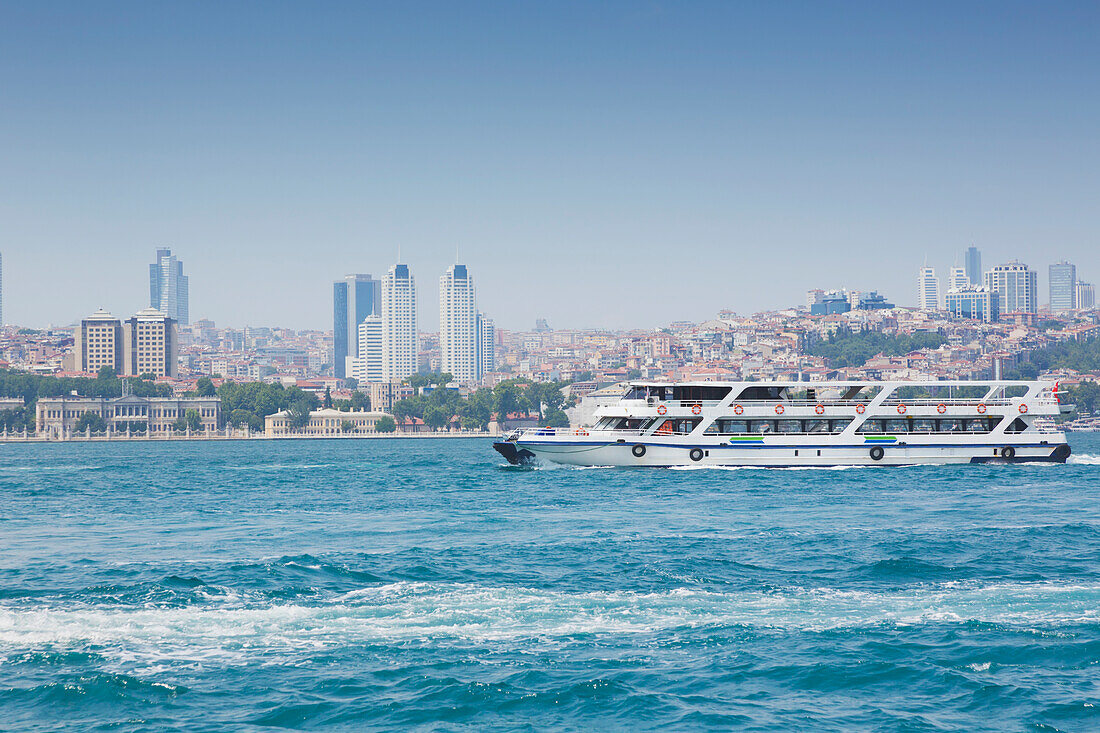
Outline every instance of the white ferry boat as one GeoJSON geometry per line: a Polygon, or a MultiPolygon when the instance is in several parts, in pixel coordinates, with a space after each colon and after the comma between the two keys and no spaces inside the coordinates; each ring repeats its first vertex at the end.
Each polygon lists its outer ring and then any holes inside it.
{"type": "Polygon", "coordinates": [[[1059,403],[1057,384],[1039,381],[891,381],[811,382],[772,381],[768,382],[695,382],[681,383],[633,382],[621,399],[598,407],[592,427],[534,428],[515,431],[493,446],[513,465],[542,461],[581,466],[748,466],[771,467],[932,464],[1000,462],[1065,462],[1071,452],[1064,433],[1054,427],[1050,419],[1072,409],[1059,403]]]}

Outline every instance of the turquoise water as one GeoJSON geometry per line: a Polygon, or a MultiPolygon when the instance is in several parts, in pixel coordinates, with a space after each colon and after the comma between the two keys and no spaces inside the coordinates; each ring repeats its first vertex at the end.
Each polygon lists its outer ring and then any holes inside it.
{"type": "Polygon", "coordinates": [[[1001,730],[1097,730],[1100,719],[1100,436],[1076,435],[1071,464],[793,470],[529,469],[505,467],[488,440],[429,440],[0,445],[0,730],[30,730],[488,729],[1001,730]]]}

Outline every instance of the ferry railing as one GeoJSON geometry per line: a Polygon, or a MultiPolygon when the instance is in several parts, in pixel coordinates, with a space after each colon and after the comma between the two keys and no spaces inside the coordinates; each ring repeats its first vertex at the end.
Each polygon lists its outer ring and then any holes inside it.
{"type": "Polygon", "coordinates": [[[541,437],[578,436],[582,437],[592,435],[614,439],[618,438],[637,437],[643,435],[643,431],[639,429],[627,430],[617,429],[613,430],[597,429],[589,427],[538,427],[517,429],[508,438],[541,437]]]}

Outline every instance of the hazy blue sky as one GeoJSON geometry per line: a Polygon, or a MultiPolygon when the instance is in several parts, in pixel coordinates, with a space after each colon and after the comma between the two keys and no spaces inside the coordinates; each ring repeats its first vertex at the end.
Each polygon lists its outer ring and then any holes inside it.
{"type": "Polygon", "coordinates": [[[745,312],[802,302],[809,287],[878,289],[900,304],[915,304],[915,270],[926,259],[944,272],[972,242],[983,250],[986,266],[1019,257],[1039,270],[1044,300],[1047,264],[1068,256],[1084,279],[1100,281],[1100,11],[1098,3],[592,3],[1,2],[0,7],[0,249],[4,257],[4,320],[25,324],[68,323],[102,306],[127,315],[148,303],[147,266],[157,245],[181,255],[191,282],[191,314],[225,324],[331,328],[331,281],[346,272],[381,273],[401,250],[419,281],[422,329],[436,329],[438,277],[459,250],[478,283],[480,306],[506,328],[528,327],[538,315],[561,327],[660,325],[678,319],[706,319],[723,307],[745,312]]]}

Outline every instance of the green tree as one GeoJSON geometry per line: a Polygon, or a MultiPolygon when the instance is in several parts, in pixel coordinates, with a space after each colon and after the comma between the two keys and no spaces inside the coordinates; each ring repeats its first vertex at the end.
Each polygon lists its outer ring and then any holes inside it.
{"type": "Polygon", "coordinates": [[[544,417],[540,420],[540,424],[551,427],[569,427],[570,423],[568,416],[564,411],[556,407],[551,407],[546,410],[544,417]]]}
{"type": "Polygon", "coordinates": [[[440,406],[434,405],[430,405],[425,409],[423,420],[432,430],[440,430],[447,425],[450,416],[447,411],[440,406]]]}
{"type": "Polygon", "coordinates": [[[506,422],[509,414],[518,411],[520,407],[520,395],[515,383],[509,380],[502,382],[493,389],[494,409],[498,417],[498,422],[502,428],[506,426],[506,422]]]}
{"type": "Polygon", "coordinates": [[[326,387],[323,400],[323,409],[333,409],[333,401],[330,387],[326,387]]]}
{"type": "Polygon", "coordinates": [[[301,429],[307,425],[310,417],[311,407],[310,401],[304,397],[298,397],[289,407],[287,411],[287,417],[288,425],[293,429],[301,429]]]}
{"type": "Polygon", "coordinates": [[[251,411],[244,409],[238,409],[231,411],[228,422],[235,427],[242,427],[249,424],[254,415],[251,411]]]}
{"type": "Polygon", "coordinates": [[[184,416],[185,428],[193,433],[200,431],[202,428],[201,416],[198,410],[194,409],[187,409],[184,416]]]}
{"type": "Polygon", "coordinates": [[[351,408],[356,411],[370,411],[371,407],[370,397],[364,392],[356,390],[352,393],[351,400],[351,408]]]}
{"type": "Polygon", "coordinates": [[[375,430],[380,433],[393,433],[396,429],[396,424],[394,419],[390,415],[386,415],[379,418],[375,425],[375,430]]]}
{"type": "Polygon", "coordinates": [[[200,397],[210,397],[215,396],[216,392],[215,387],[212,381],[209,377],[204,376],[199,378],[196,383],[196,394],[200,397]]]}
{"type": "Polygon", "coordinates": [[[341,423],[341,431],[344,433],[350,433],[355,431],[356,427],[354,423],[350,420],[343,420],[341,423]]]}
{"type": "Polygon", "coordinates": [[[96,378],[100,380],[112,380],[117,378],[117,373],[113,366],[105,365],[98,370],[96,378]]]}
{"type": "Polygon", "coordinates": [[[75,433],[84,433],[90,430],[93,433],[102,433],[106,432],[107,424],[104,418],[98,414],[88,411],[81,415],[78,419],[73,429],[75,433]]]}

